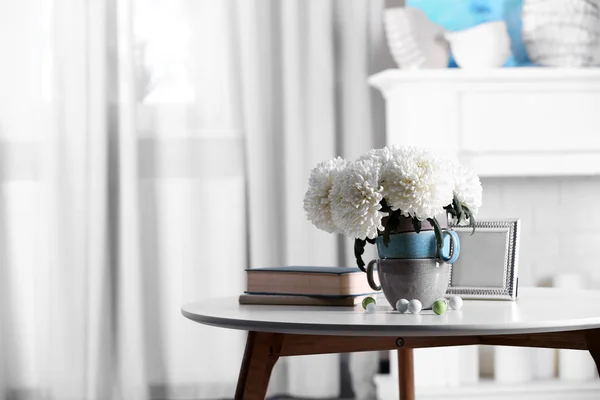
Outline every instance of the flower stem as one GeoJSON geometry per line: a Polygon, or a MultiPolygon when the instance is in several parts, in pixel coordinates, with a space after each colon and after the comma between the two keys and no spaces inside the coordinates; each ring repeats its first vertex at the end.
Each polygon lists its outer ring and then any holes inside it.
{"type": "Polygon", "coordinates": [[[436,238],[438,252],[438,256],[443,247],[443,243],[442,230],[439,224],[439,223],[435,217],[431,218],[427,220],[433,225],[436,238]]]}

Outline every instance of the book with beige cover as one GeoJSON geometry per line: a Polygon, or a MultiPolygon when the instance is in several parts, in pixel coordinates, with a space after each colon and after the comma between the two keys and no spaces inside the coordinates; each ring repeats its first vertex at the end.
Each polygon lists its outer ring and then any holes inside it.
{"type": "Polygon", "coordinates": [[[359,268],[351,267],[288,266],[283,267],[247,269],[247,291],[239,297],[239,304],[292,305],[335,306],[353,306],[360,303],[367,295],[375,293],[369,286],[364,273],[359,268]]]}
{"type": "Polygon", "coordinates": [[[364,274],[359,268],[352,267],[285,266],[287,267],[263,268],[247,269],[247,293],[258,294],[300,295],[315,296],[355,296],[373,293],[364,274]]]}

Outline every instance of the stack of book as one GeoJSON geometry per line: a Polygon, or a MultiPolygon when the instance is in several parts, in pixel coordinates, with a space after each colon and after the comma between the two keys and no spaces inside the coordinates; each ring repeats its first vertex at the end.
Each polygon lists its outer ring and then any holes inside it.
{"type": "Polygon", "coordinates": [[[295,305],[336,306],[353,306],[360,303],[364,297],[375,293],[368,284],[365,274],[359,268],[347,267],[290,266],[283,267],[247,269],[247,291],[239,297],[239,304],[295,305]]]}

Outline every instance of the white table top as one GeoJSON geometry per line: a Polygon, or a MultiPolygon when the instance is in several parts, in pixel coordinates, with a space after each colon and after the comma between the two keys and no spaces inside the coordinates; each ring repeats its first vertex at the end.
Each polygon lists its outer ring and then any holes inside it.
{"type": "Polygon", "coordinates": [[[348,307],[239,305],[237,298],[231,297],[188,304],[182,307],[182,312],[185,317],[203,324],[232,329],[282,333],[361,336],[451,336],[508,334],[580,330],[600,327],[600,291],[545,288],[520,288],[518,300],[514,301],[497,301],[465,300],[462,310],[450,310],[439,316],[428,310],[416,315],[397,313],[387,304],[378,306],[375,313],[369,314],[360,306],[348,307]]]}

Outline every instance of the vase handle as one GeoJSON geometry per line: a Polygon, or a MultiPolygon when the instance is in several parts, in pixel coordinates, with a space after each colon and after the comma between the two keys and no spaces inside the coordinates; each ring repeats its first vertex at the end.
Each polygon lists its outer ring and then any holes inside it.
{"type": "Polygon", "coordinates": [[[378,259],[374,259],[369,262],[366,271],[367,275],[367,279],[370,287],[374,290],[377,291],[381,290],[381,286],[378,286],[375,282],[373,276],[373,268],[375,263],[379,264],[378,263],[378,259]]]}
{"type": "Polygon", "coordinates": [[[443,235],[448,234],[450,237],[452,253],[447,256],[440,254],[440,258],[445,262],[449,264],[455,263],[459,256],[460,252],[460,241],[458,235],[455,231],[451,230],[444,230],[442,233],[443,235]]]}

